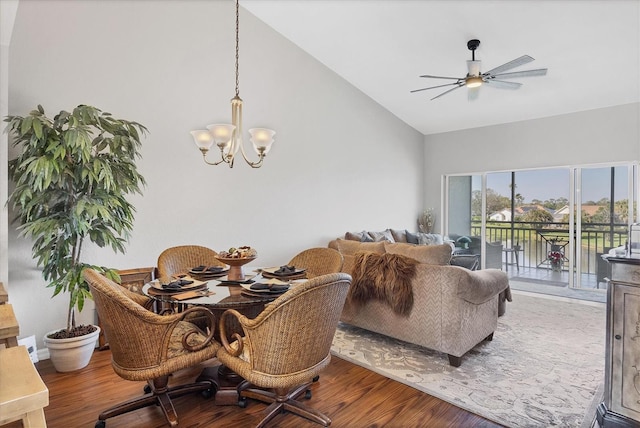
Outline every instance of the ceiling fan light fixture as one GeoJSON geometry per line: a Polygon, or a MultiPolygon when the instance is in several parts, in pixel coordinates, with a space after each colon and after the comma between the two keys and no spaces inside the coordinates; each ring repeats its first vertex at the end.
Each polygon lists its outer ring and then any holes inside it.
{"type": "Polygon", "coordinates": [[[479,87],[483,84],[483,80],[481,77],[477,76],[471,76],[466,79],[466,83],[465,83],[468,88],[475,88],[479,87]]]}

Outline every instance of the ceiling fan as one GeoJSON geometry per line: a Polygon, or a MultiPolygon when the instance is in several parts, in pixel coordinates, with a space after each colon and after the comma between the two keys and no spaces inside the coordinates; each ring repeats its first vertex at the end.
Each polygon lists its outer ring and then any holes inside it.
{"type": "Polygon", "coordinates": [[[467,47],[472,53],[472,60],[467,61],[468,71],[466,77],[452,77],[429,75],[422,75],[419,77],[429,78],[455,80],[455,83],[450,83],[418,89],[410,91],[412,93],[431,89],[454,86],[451,88],[430,99],[432,100],[436,99],[455,90],[465,86],[469,89],[468,94],[468,100],[475,100],[478,96],[479,90],[482,85],[486,84],[491,87],[503,89],[518,89],[522,84],[520,83],[501,80],[521,77],[540,76],[546,75],[547,69],[539,69],[510,72],[504,72],[506,71],[525,64],[535,60],[531,56],[525,55],[485,72],[481,72],[481,60],[475,60],[475,51],[480,44],[480,40],[475,39],[467,41],[467,47]]]}

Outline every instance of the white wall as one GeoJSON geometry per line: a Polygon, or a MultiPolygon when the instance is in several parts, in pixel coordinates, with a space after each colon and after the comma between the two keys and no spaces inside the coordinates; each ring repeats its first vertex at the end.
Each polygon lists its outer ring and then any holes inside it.
{"type": "MultiPolygon", "coordinates": [[[[326,246],[329,240],[350,230],[397,228],[415,229],[416,216],[424,208],[422,188],[423,137],[241,8],[240,27],[240,94],[245,103],[244,128],[267,126],[277,131],[275,145],[261,169],[252,169],[240,161],[234,168],[205,166],[188,132],[214,122],[230,121],[230,100],[234,93],[234,4],[230,1],[26,1],[20,2],[10,52],[9,83],[9,114],[24,114],[41,103],[49,115],[82,103],[92,104],[121,118],[138,121],[149,128],[139,166],[148,183],[143,196],[132,199],[138,211],[127,255],[113,255],[110,250],[87,248],[85,260],[120,268],[154,266],[159,253],[166,247],[189,243],[205,245],[217,250],[251,244],[260,254],[254,266],[285,264],[296,252],[311,246],[326,246]]],[[[21,337],[35,334],[40,348],[45,331],[64,326],[66,297],[51,298],[31,258],[29,242],[16,236],[13,225],[9,233],[9,268],[10,298],[21,326],[21,337]]],[[[93,311],[85,309],[81,319],[93,321],[93,311]]]]}
{"type": "Polygon", "coordinates": [[[560,166],[640,160],[640,103],[630,104],[539,119],[425,136],[425,205],[440,209],[441,178],[443,174],[473,173],[554,166],[560,166]]]}

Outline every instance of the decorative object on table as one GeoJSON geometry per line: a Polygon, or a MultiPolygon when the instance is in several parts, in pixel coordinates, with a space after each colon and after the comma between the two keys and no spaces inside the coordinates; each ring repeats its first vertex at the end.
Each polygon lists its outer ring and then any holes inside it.
{"type": "Polygon", "coordinates": [[[292,280],[293,279],[299,279],[306,278],[306,270],[301,268],[296,268],[295,266],[285,265],[280,267],[270,268],[266,268],[262,269],[261,273],[264,278],[276,278],[292,280]]]}
{"type": "Polygon", "coordinates": [[[290,283],[273,278],[261,281],[250,284],[240,284],[243,289],[241,293],[253,296],[258,295],[280,295],[284,293],[290,289],[290,283]]]}
{"type": "Polygon", "coordinates": [[[249,129],[251,143],[259,157],[258,161],[253,162],[248,159],[244,149],[242,133],[242,108],[243,102],[239,95],[239,4],[236,0],[236,33],[235,79],[235,97],[231,100],[232,114],[232,124],[214,124],[207,126],[207,130],[199,130],[191,131],[191,135],[202,154],[204,162],[210,165],[217,165],[224,162],[233,168],[235,157],[239,149],[247,164],[254,168],[261,167],[264,159],[271,148],[275,131],[265,128],[257,128],[249,129]],[[220,151],[221,159],[216,162],[207,161],[207,153],[215,141],[220,151]]]}
{"type": "Polygon", "coordinates": [[[232,247],[227,251],[223,251],[219,252],[216,258],[223,263],[230,266],[227,278],[230,281],[245,281],[245,275],[243,271],[242,266],[256,259],[257,257],[257,251],[249,246],[242,246],[240,247],[232,247]]]}
{"type": "Polygon", "coordinates": [[[331,362],[330,349],[350,285],[350,276],[344,273],[336,273],[315,278],[298,285],[272,302],[255,318],[251,319],[234,310],[227,310],[220,319],[220,335],[223,346],[219,350],[217,356],[220,362],[246,380],[237,387],[240,407],[246,407],[248,398],[256,399],[269,404],[264,413],[264,418],[258,426],[263,426],[284,412],[288,411],[326,426],[331,423],[330,418],[297,400],[301,395],[311,399],[311,392],[308,388],[314,378],[331,362]],[[227,322],[236,320],[241,326],[243,336],[229,331],[227,322]],[[234,341],[229,343],[231,337],[234,341]]]}
{"type": "MultiPolygon", "coordinates": [[[[125,244],[133,225],[135,208],[124,198],[130,194],[141,194],[140,186],[146,184],[135,163],[141,145],[140,138],[147,130],[139,123],[115,118],[110,114],[91,106],[79,105],[71,112],[61,111],[52,119],[46,116],[41,105],[26,116],[7,116],[8,131],[14,138],[14,145],[20,149],[17,157],[9,162],[9,175],[16,185],[9,197],[9,202],[21,224],[19,228],[21,236],[33,239],[32,253],[49,287],[54,288],[53,297],[65,291],[69,296],[66,328],[59,331],[56,337],[68,338],[96,332],[98,326],[83,326],[78,332],[75,321],[75,309],[82,311],[85,299],[91,297],[88,285],[80,274],[85,267],[92,267],[114,279],[119,279],[116,270],[80,262],[85,239],[101,247],[109,246],[116,252],[125,252],[125,244]]],[[[66,371],[84,367],[80,361],[76,368],[67,365],[66,371]]],[[[54,348],[50,347],[51,358],[55,365],[54,348]]],[[[51,343],[50,337],[44,341],[51,343]]]]}
{"type": "Polygon", "coordinates": [[[189,274],[196,278],[205,280],[206,279],[213,279],[221,277],[227,275],[229,269],[222,266],[212,266],[200,265],[190,269],[189,274]]]}
{"type": "Polygon", "coordinates": [[[425,233],[432,233],[433,228],[435,220],[433,208],[429,208],[424,210],[418,220],[419,231],[425,233]]]}
{"type": "Polygon", "coordinates": [[[198,280],[188,277],[183,277],[185,278],[170,280],[163,280],[159,279],[151,282],[151,289],[148,291],[152,294],[174,294],[184,292],[190,290],[196,290],[206,288],[207,282],[198,280]]]}
{"type": "Polygon", "coordinates": [[[548,254],[548,259],[552,270],[557,272],[561,271],[563,266],[564,260],[564,255],[562,252],[558,251],[550,251],[548,254]]]}
{"type": "Polygon", "coordinates": [[[160,409],[171,426],[178,426],[178,419],[171,398],[199,391],[211,397],[215,392],[215,387],[210,381],[199,381],[190,384],[168,386],[169,376],[174,372],[197,365],[214,357],[220,346],[213,338],[215,330],[215,317],[209,309],[202,307],[193,307],[177,314],[161,315],[139,309],[139,305],[120,292],[118,285],[93,269],[85,269],[82,274],[88,283],[110,344],[113,370],[123,379],[134,381],[146,380],[148,384],[145,389],[148,393],[116,405],[104,411],[99,416],[95,428],[104,428],[107,419],[148,406],[160,409]],[[193,323],[185,320],[191,318],[206,319],[209,333],[207,335],[193,323]]]}

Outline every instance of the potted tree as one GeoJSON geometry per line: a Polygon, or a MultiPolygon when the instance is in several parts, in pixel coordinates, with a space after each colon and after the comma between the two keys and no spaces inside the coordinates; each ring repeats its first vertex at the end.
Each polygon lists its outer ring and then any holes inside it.
{"type": "Polygon", "coordinates": [[[66,292],[69,298],[66,328],[46,334],[45,341],[57,371],[72,371],[86,366],[91,357],[99,331],[95,325],[76,325],[75,310],[82,311],[86,299],[92,296],[81,274],[83,269],[90,266],[97,269],[113,279],[119,279],[116,271],[105,267],[90,265],[81,261],[83,245],[87,240],[101,247],[109,246],[116,252],[125,252],[125,245],[133,224],[135,208],[124,198],[127,194],[141,193],[141,186],[145,184],[143,176],[136,170],[135,160],[139,157],[140,137],[148,130],[139,123],[118,119],[92,106],[80,105],[71,112],[61,111],[52,119],[46,116],[42,105],[25,116],[7,116],[8,131],[14,138],[14,146],[19,147],[18,156],[9,162],[9,176],[16,184],[9,196],[9,202],[20,224],[20,235],[33,240],[32,253],[49,287],[53,288],[53,296],[66,292]],[[77,364],[71,361],[82,347],[88,348],[88,356],[81,357],[77,364]],[[75,350],[67,351],[68,344],[75,350]],[[62,348],[62,356],[57,355],[62,348]]]}

